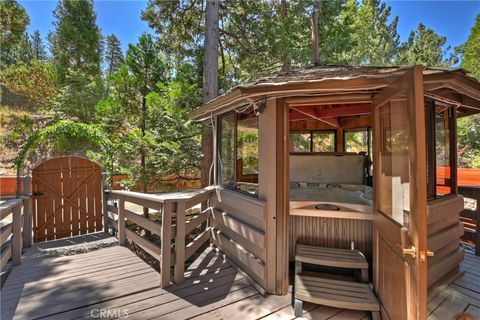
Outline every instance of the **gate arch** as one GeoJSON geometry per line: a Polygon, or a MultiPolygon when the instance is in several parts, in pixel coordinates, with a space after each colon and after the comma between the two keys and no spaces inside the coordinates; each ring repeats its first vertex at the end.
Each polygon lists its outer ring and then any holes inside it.
{"type": "Polygon", "coordinates": [[[68,156],[51,159],[37,166],[32,172],[33,226],[34,242],[58,239],[95,232],[103,230],[102,195],[102,186],[101,167],[97,164],[84,158],[73,156],[68,156]]]}

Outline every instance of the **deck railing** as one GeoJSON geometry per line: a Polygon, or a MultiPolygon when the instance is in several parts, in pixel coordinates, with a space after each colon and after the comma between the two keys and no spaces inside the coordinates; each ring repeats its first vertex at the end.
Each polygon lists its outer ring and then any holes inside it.
{"type": "Polygon", "coordinates": [[[18,198],[10,197],[2,197],[3,202],[0,206],[0,243],[1,247],[0,270],[1,272],[9,260],[12,259],[12,266],[19,265],[21,262],[22,248],[31,246],[32,242],[32,217],[30,201],[29,177],[25,177],[26,181],[24,193],[25,195],[18,198]]]}
{"type": "Polygon", "coordinates": [[[474,210],[466,208],[460,214],[461,218],[464,223],[465,228],[465,232],[463,238],[464,240],[475,244],[475,254],[480,257],[480,187],[466,186],[459,186],[458,188],[459,194],[463,195],[466,198],[474,199],[476,203],[476,206],[474,210]]]}
{"type": "Polygon", "coordinates": [[[105,192],[105,201],[104,205],[105,215],[105,225],[107,230],[110,228],[117,233],[118,240],[120,245],[125,245],[127,240],[133,242],[159,261],[160,269],[160,284],[163,289],[171,284],[171,267],[174,266],[174,280],[176,284],[184,281],[185,261],[201,248],[210,238],[210,228],[206,222],[210,215],[210,207],[197,214],[187,216],[187,212],[192,212],[191,208],[200,206],[200,204],[208,203],[213,190],[209,189],[195,191],[156,195],[125,191],[110,190],[105,192]],[[160,222],[156,222],[144,217],[141,209],[139,214],[125,208],[127,202],[137,205],[141,208],[146,208],[157,210],[161,216],[160,222]],[[127,220],[160,237],[160,244],[155,243],[127,228],[127,220]],[[200,233],[187,245],[184,238],[199,226],[203,226],[200,233]]]}

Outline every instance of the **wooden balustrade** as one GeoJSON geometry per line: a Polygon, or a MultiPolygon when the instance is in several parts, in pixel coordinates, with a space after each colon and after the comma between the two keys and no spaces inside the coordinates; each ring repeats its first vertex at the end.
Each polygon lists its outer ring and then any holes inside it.
{"type": "Polygon", "coordinates": [[[31,241],[31,224],[28,223],[29,219],[29,201],[28,197],[22,197],[20,198],[7,200],[0,205],[0,221],[2,221],[0,232],[1,253],[0,266],[0,270],[4,270],[3,269],[10,257],[14,266],[20,264],[22,251],[23,246],[30,246],[29,238],[31,241]]]}
{"type": "Polygon", "coordinates": [[[214,189],[203,189],[194,191],[156,195],[125,191],[109,190],[105,191],[104,203],[106,232],[110,229],[117,234],[119,245],[125,245],[127,240],[133,242],[159,261],[160,267],[160,284],[163,289],[171,284],[171,266],[174,266],[174,283],[180,283],[184,281],[185,261],[189,258],[210,239],[210,229],[208,225],[189,243],[185,245],[185,238],[210,218],[211,209],[207,208],[191,219],[187,219],[186,211],[208,201],[214,189]],[[161,215],[160,223],[147,219],[142,213],[138,214],[125,208],[125,203],[132,203],[144,208],[157,210],[161,215]],[[160,244],[155,243],[141,236],[127,228],[126,222],[127,220],[160,237],[160,244]],[[175,224],[171,224],[174,218],[175,224]],[[115,205],[110,202],[115,201],[115,205]]]}
{"type": "Polygon", "coordinates": [[[480,186],[475,187],[473,186],[458,186],[458,192],[466,198],[470,198],[476,200],[476,206],[475,210],[465,209],[459,213],[465,226],[465,232],[463,238],[465,240],[471,242],[475,244],[475,254],[480,256],[480,186]]]}
{"type": "Polygon", "coordinates": [[[0,204],[0,243],[1,247],[0,260],[0,271],[2,271],[9,260],[11,259],[13,266],[21,264],[22,249],[25,247],[30,247],[32,244],[32,220],[30,192],[30,177],[26,176],[25,178],[25,187],[24,194],[26,195],[17,198],[13,197],[2,197],[3,203],[0,204]]]}

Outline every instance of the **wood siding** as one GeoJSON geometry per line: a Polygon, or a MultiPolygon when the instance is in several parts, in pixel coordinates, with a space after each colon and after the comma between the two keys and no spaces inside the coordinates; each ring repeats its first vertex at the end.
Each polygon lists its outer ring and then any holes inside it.
{"type": "Polygon", "coordinates": [[[290,216],[289,249],[289,253],[290,261],[294,261],[295,243],[336,248],[351,249],[351,241],[354,241],[355,248],[365,254],[368,261],[372,261],[372,221],[318,217],[290,216]]]}
{"type": "Polygon", "coordinates": [[[216,195],[212,199],[213,206],[211,222],[212,230],[212,242],[221,250],[226,253],[228,257],[259,284],[259,285],[266,289],[272,284],[267,284],[268,270],[266,266],[267,257],[266,240],[266,202],[230,190],[218,189],[216,195]]]}
{"type": "Polygon", "coordinates": [[[436,254],[432,257],[428,257],[428,281],[429,291],[435,288],[435,283],[440,280],[448,274],[455,271],[463,260],[464,255],[463,250],[459,249],[460,242],[460,238],[463,234],[463,224],[459,220],[459,213],[463,208],[463,197],[457,196],[429,202],[427,207],[428,217],[428,249],[436,254]]]}
{"type": "Polygon", "coordinates": [[[271,99],[266,102],[267,108],[259,115],[259,168],[258,181],[259,185],[258,198],[251,197],[240,192],[219,188],[212,200],[212,242],[228,255],[231,260],[256,281],[267,293],[282,294],[288,293],[288,236],[288,142],[288,110],[283,99],[271,99]]]}

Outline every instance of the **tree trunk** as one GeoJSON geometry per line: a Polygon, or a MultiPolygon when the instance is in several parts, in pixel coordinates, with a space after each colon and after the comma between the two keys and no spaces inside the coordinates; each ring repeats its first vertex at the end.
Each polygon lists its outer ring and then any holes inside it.
{"type": "MultiPolygon", "coordinates": [[[[286,24],[288,20],[288,5],[287,0],[281,0],[280,7],[280,16],[283,24],[286,24]]],[[[290,71],[291,66],[291,62],[290,55],[288,51],[290,49],[286,48],[285,47],[285,52],[283,56],[283,64],[281,69],[282,70],[280,71],[285,73],[290,71]]],[[[285,36],[289,36],[286,34],[282,35],[285,36]]]]}
{"type": "Polygon", "coordinates": [[[319,61],[319,41],[318,20],[318,15],[317,8],[314,7],[313,10],[311,18],[312,30],[312,39],[311,37],[312,45],[312,56],[311,63],[314,65],[318,65],[319,61]]]}
{"type": "MultiPolygon", "coordinates": [[[[145,146],[142,146],[141,151],[141,156],[140,163],[142,171],[142,191],[143,193],[147,193],[147,182],[145,181],[146,177],[146,151],[144,147],[145,146]]],[[[146,132],[146,98],[144,95],[142,98],[142,109],[141,130],[142,138],[145,136],[146,132]]],[[[143,209],[143,213],[146,218],[149,218],[149,209],[145,207],[143,209]]]]}
{"type": "MultiPolygon", "coordinates": [[[[218,95],[218,56],[219,34],[219,0],[206,0],[205,28],[204,56],[203,67],[203,102],[205,103],[217,97],[218,95]]],[[[213,138],[212,129],[207,127],[204,123],[202,130],[202,145],[203,159],[201,176],[202,174],[202,187],[208,186],[210,183],[209,179],[210,175],[210,170],[213,160],[213,138]]]]}
{"type": "Polygon", "coordinates": [[[217,97],[218,95],[218,54],[219,32],[219,0],[206,0],[205,31],[204,55],[203,78],[203,102],[207,102],[217,97]]]}

